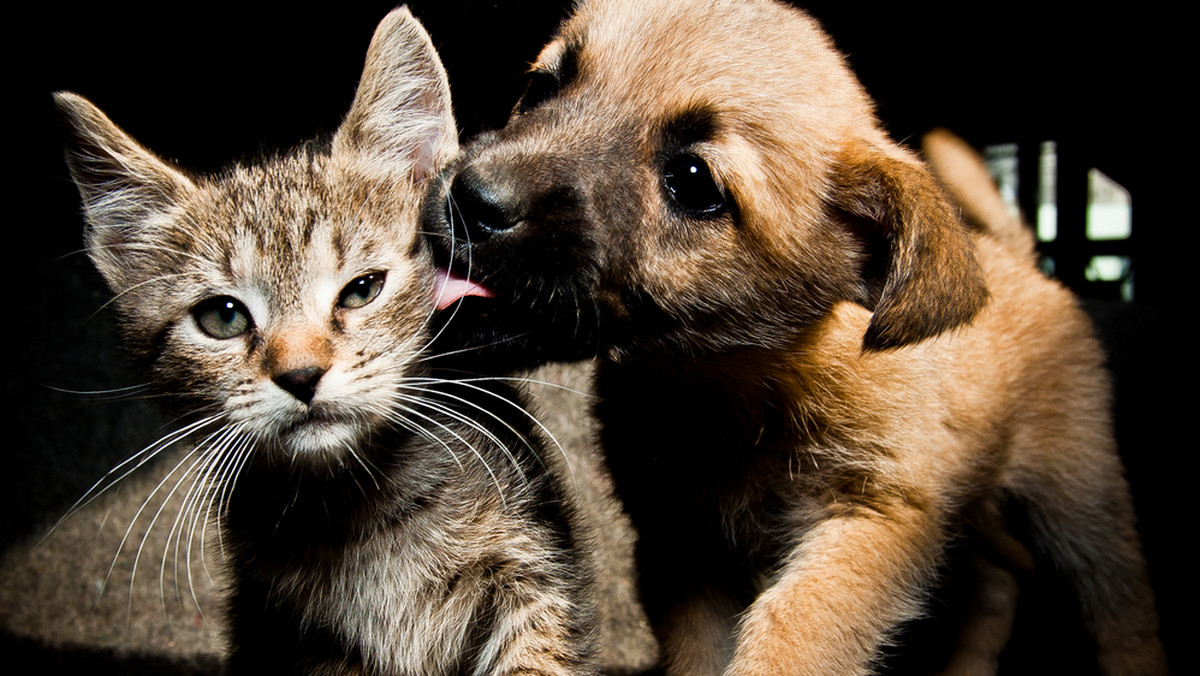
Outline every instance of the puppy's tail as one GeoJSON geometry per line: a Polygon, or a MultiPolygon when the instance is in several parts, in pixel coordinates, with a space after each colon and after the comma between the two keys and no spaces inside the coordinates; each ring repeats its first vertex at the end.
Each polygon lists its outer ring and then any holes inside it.
{"type": "Polygon", "coordinates": [[[961,208],[966,219],[981,230],[1000,240],[1011,250],[1023,256],[1032,256],[1035,244],[1032,229],[1005,203],[992,178],[981,155],[958,136],[944,129],[937,129],[926,134],[922,140],[922,154],[951,199],[961,208]]]}

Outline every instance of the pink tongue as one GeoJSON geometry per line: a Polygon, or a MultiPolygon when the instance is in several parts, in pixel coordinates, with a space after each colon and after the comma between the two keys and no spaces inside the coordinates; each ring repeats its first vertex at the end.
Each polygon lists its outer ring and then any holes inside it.
{"type": "Polygon", "coordinates": [[[491,291],[476,283],[456,276],[452,273],[439,267],[435,270],[436,288],[436,309],[442,310],[461,298],[469,296],[488,297],[495,297],[491,291]]]}

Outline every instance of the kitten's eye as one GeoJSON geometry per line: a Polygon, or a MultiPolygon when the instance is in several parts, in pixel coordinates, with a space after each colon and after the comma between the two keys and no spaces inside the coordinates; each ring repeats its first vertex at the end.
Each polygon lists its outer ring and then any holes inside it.
{"type": "Polygon", "coordinates": [[[338,303],[339,307],[350,309],[363,307],[373,301],[381,293],[387,273],[377,272],[361,276],[348,284],[341,292],[338,303]]]}
{"type": "Polygon", "coordinates": [[[689,152],[675,156],[666,162],[663,169],[663,184],[669,198],[679,209],[692,216],[712,216],[725,211],[727,207],[726,197],[716,182],[707,164],[699,157],[689,152]]]}
{"type": "Polygon", "coordinates": [[[252,326],[252,322],[249,312],[241,302],[229,296],[217,296],[200,302],[193,308],[192,313],[195,320],[200,329],[211,337],[223,340],[234,338],[247,332],[252,326]]]}

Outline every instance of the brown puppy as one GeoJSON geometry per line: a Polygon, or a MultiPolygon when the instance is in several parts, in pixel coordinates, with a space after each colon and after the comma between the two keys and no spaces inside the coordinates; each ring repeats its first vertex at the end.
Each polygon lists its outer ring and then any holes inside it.
{"type": "Polygon", "coordinates": [[[1028,253],[963,225],[924,165],[881,132],[866,94],[813,20],[771,0],[584,1],[533,67],[529,90],[507,127],[469,146],[451,178],[447,214],[455,237],[440,241],[443,264],[473,276],[458,316],[457,340],[513,345],[535,356],[601,347],[597,410],[613,475],[638,530],[642,595],[661,642],[668,674],[851,674],[868,672],[897,626],[917,615],[949,539],[974,518],[990,529],[1000,509],[1021,508],[1036,554],[1064,571],[1078,593],[1106,674],[1146,674],[1166,671],[1128,492],[1109,430],[1108,385],[1091,327],[1067,291],[1038,274],[1028,253]]]}

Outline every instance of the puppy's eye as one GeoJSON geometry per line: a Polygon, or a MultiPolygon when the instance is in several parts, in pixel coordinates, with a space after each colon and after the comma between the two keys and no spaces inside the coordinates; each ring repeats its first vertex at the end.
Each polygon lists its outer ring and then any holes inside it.
{"type": "Polygon", "coordinates": [[[529,73],[527,81],[526,89],[517,105],[517,113],[525,113],[534,108],[557,93],[560,87],[560,79],[557,73],[543,70],[536,70],[529,73]]]}
{"type": "Polygon", "coordinates": [[[383,289],[386,273],[382,272],[375,272],[356,278],[340,292],[338,305],[342,308],[353,309],[362,307],[373,301],[383,289]]]}
{"type": "Polygon", "coordinates": [[[663,183],[669,198],[676,206],[689,215],[698,216],[711,216],[726,211],[727,201],[723,192],[716,182],[707,164],[699,157],[690,153],[684,153],[668,160],[663,169],[663,183]]]}
{"type": "Polygon", "coordinates": [[[209,336],[221,340],[231,339],[245,333],[251,329],[253,325],[251,317],[247,309],[240,301],[228,296],[217,296],[200,302],[193,308],[192,313],[198,327],[209,336]]]}

